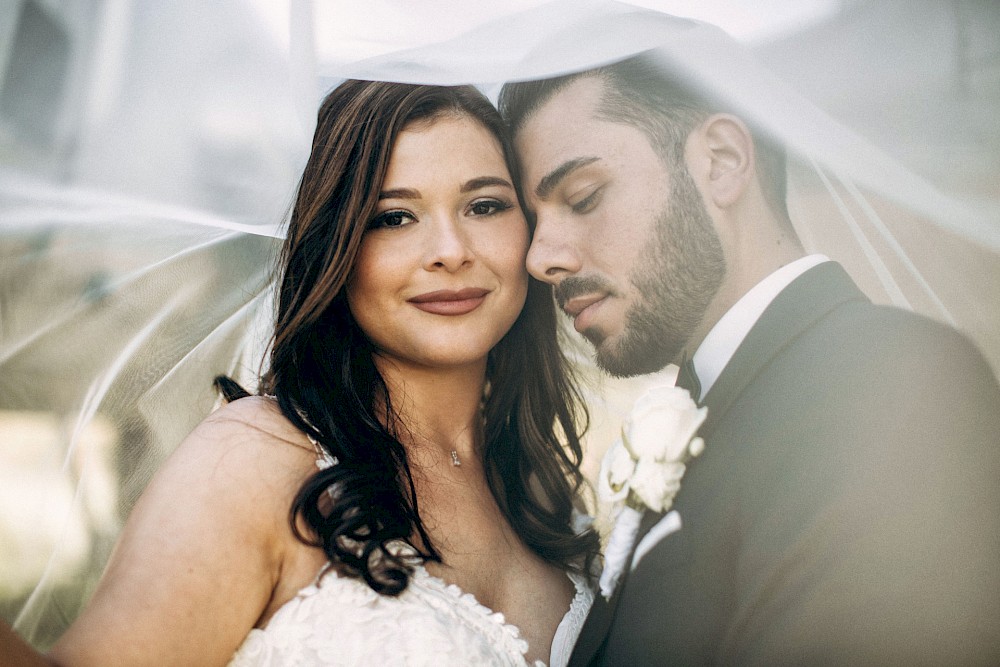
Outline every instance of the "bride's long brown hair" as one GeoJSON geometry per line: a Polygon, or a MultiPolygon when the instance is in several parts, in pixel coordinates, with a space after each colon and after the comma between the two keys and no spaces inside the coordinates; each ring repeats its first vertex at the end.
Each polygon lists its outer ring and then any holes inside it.
{"type": "MultiPolygon", "coordinates": [[[[320,108],[311,154],[302,177],[279,263],[276,323],[269,368],[262,377],[260,392],[274,395],[286,417],[314,439],[340,463],[315,474],[301,487],[289,517],[300,539],[323,548],[331,561],[350,574],[361,576],[376,592],[398,595],[408,585],[410,568],[385,548],[388,542],[418,536],[415,546],[424,559],[441,560],[422,523],[405,450],[397,436],[397,419],[385,384],[373,361],[373,347],[352,316],[344,293],[366,228],[373,215],[396,137],[410,123],[452,114],[470,117],[489,129],[501,144],[514,183],[519,182],[507,132],[499,113],[477,89],[348,80],[328,95],[320,108]],[[382,420],[380,406],[385,406],[389,418],[382,420]],[[299,531],[299,517],[310,531],[299,531]]],[[[523,541],[542,558],[565,569],[587,569],[598,547],[596,533],[575,534],[570,516],[583,484],[578,430],[586,415],[557,343],[556,313],[549,288],[531,279],[525,307],[512,328],[489,355],[483,457],[488,483],[501,510],[523,541]]]]}

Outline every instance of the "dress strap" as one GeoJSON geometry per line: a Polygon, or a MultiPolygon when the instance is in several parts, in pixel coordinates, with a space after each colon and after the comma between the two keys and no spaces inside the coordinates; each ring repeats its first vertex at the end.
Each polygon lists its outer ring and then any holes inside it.
{"type": "Polygon", "coordinates": [[[338,457],[331,455],[311,434],[305,434],[312,445],[317,455],[316,465],[320,470],[324,470],[339,464],[338,457]]]}
{"type": "MultiPolygon", "coordinates": [[[[308,433],[304,433],[312,445],[317,457],[315,463],[318,469],[324,470],[339,464],[339,459],[335,456],[330,454],[318,441],[315,437],[308,433]]],[[[301,408],[295,408],[299,415],[308,425],[313,426],[307,416],[301,408]]],[[[266,393],[261,396],[277,401],[277,399],[275,395],[266,393]]]]}

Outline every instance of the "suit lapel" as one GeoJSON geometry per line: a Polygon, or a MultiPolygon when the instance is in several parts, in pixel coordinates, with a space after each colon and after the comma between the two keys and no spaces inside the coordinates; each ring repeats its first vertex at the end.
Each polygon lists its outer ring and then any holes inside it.
{"type": "Polygon", "coordinates": [[[793,281],[771,302],[751,329],[702,401],[709,409],[707,418],[699,433],[707,441],[719,420],[752,380],[785,348],[838,305],[851,300],[869,301],[838,263],[824,262],[807,271],[793,281]]]}
{"type": "Polygon", "coordinates": [[[583,667],[590,664],[599,653],[605,640],[631,569],[631,564],[637,545],[642,538],[665,514],[656,512],[646,511],[642,517],[636,539],[626,563],[621,577],[610,600],[606,601],[600,593],[596,595],[594,603],[582,629],[567,667],[583,667]]]}

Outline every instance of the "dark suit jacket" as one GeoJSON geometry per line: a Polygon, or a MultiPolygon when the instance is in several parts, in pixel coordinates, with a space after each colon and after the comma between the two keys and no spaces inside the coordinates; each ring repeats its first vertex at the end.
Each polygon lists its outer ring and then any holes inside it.
{"type": "Polygon", "coordinates": [[[986,361],[966,339],[951,329],[903,310],[872,305],[837,264],[825,263],[806,272],[781,293],[762,315],[704,400],[710,412],[700,432],[707,444],[703,455],[691,463],[675,501],[684,527],[655,544],[608,604],[595,603],[570,665],[789,664],[1000,665],[1000,388],[986,361]]]}

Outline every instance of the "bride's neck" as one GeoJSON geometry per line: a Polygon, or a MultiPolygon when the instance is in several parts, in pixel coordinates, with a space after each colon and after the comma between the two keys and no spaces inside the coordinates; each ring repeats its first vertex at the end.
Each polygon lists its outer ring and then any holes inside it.
{"type": "Polygon", "coordinates": [[[384,362],[378,365],[388,389],[392,407],[397,416],[397,436],[413,457],[427,454],[449,458],[453,450],[461,460],[473,460],[477,452],[482,426],[481,404],[485,383],[485,363],[452,369],[405,367],[384,362]]]}

